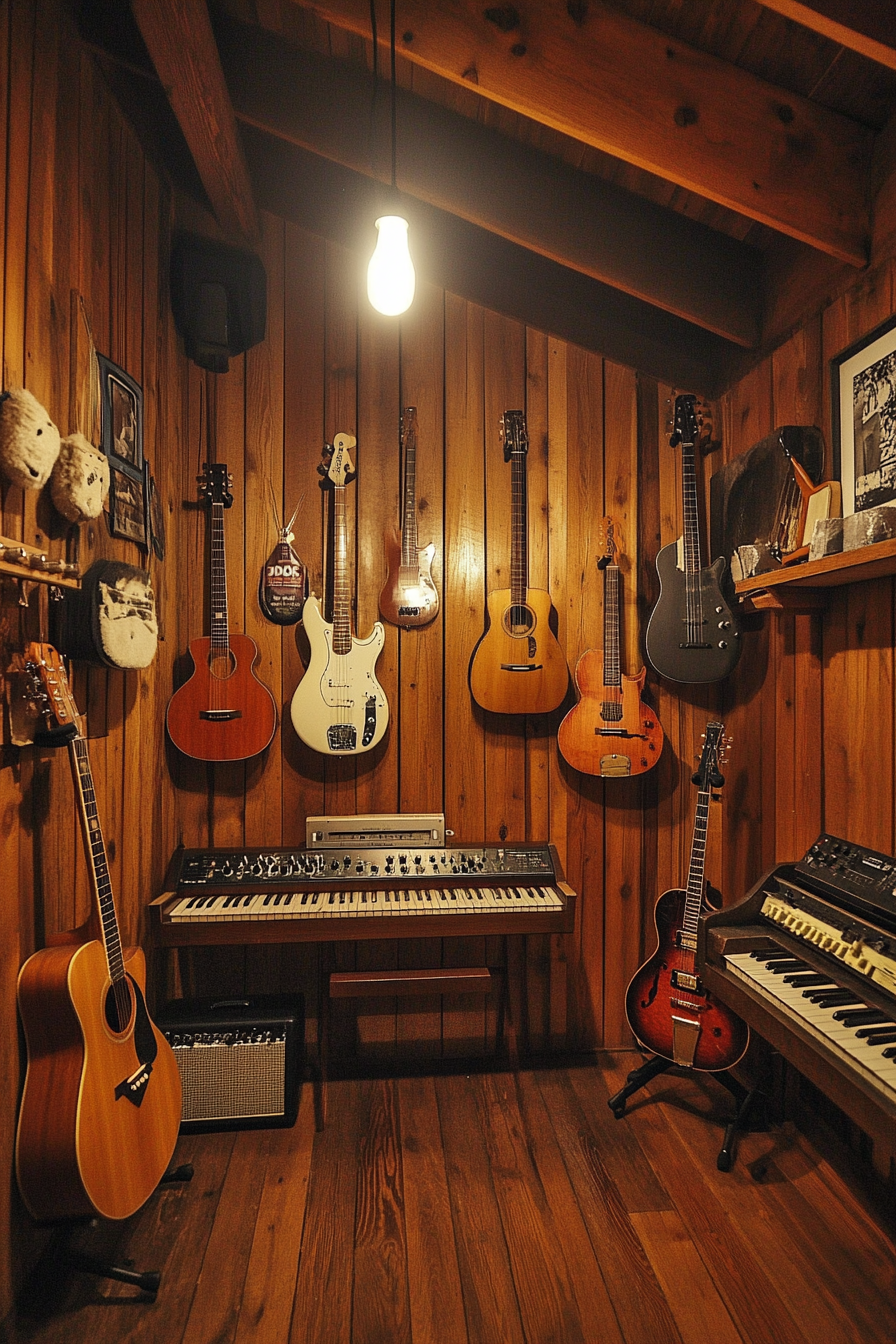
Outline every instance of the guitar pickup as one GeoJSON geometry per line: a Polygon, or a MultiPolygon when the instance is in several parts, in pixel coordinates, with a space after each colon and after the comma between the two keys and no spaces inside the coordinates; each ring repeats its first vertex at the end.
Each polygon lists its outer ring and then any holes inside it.
{"type": "Polygon", "coordinates": [[[681,928],[676,932],[675,939],[675,947],[688,950],[696,953],[697,943],[697,939],[696,934],[690,934],[686,933],[681,928]]]}
{"type": "Polygon", "coordinates": [[[199,711],[199,718],[214,722],[225,722],[237,719],[242,717],[242,711],[233,709],[208,709],[199,711]]]}
{"type": "Polygon", "coordinates": [[[699,978],[696,974],[677,969],[671,972],[670,981],[673,988],[680,989],[700,994],[705,993],[699,978]]]}
{"type": "Polygon", "coordinates": [[[357,742],[357,730],[353,724],[337,724],[328,726],[327,731],[327,740],[330,751],[355,751],[357,742]]]}

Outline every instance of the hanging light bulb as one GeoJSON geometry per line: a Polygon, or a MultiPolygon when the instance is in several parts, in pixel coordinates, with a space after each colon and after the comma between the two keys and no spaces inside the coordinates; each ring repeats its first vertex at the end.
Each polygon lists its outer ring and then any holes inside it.
{"type": "Polygon", "coordinates": [[[415,290],[415,272],[408,245],[408,222],[398,215],[383,215],[374,222],[378,231],[376,247],[368,266],[367,283],[369,301],[376,310],[385,316],[397,316],[407,311],[413,301],[415,290]]]}

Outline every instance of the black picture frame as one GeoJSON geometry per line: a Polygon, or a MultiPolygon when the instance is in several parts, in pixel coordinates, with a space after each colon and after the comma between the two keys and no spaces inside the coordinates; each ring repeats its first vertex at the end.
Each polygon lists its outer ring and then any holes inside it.
{"type": "Polygon", "coordinates": [[[101,390],[102,446],[110,466],[109,525],[111,535],[132,540],[146,550],[149,544],[143,434],[143,396],[141,387],[128,373],[106,357],[98,354],[101,390]]]}
{"type": "Polygon", "coordinates": [[[896,318],[896,313],[831,359],[833,474],[841,483],[843,517],[896,501],[896,318]]]}

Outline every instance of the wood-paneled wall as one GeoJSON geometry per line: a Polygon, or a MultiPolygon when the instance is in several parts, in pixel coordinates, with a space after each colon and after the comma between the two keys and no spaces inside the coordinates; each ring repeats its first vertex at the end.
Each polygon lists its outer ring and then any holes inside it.
{"type": "MultiPolygon", "coordinates": [[[[0,276],[4,386],[27,385],[66,433],[76,427],[77,389],[70,372],[72,290],[83,298],[99,350],[126,368],[144,388],[145,446],[164,505],[168,554],[151,567],[161,626],[158,658],[143,674],[72,669],[76,699],[89,714],[90,754],[124,936],[151,942],[147,911],[175,845],[300,845],[307,814],[443,810],[458,843],[553,840],[579,897],[575,934],[512,946],[529,990],[529,1034],[534,1049],[628,1045],[622,995],[629,976],[651,946],[653,901],[685,877],[695,798],[690,776],[706,720],[721,714],[735,740],[721,801],[712,809],[708,874],[727,899],[738,898],[768,865],[801,852],[822,826],[891,852],[894,848],[893,593],[889,579],[835,592],[828,615],[750,618],[740,665],[725,686],[690,688],[648,682],[668,740],[659,766],[640,779],[603,781],[571,771],[556,752],[561,713],[527,718],[484,714],[470,700],[468,661],[483,628],[487,591],[508,585],[511,477],[501,451],[499,420],[504,409],[525,408],[529,427],[530,584],[551,589],[568,666],[601,638],[600,519],[611,513],[622,541],[624,670],[640,667],[644,621],[657,594],[655,554],[681,531],[678,461],[667,445],[668,388],[423,283],[411,312],[398,323],[375,316],[363,296],[360,259],[267,215],[260,249],[268,276],[268,337],[221,375],[207,375],[185,360],[169,311],[166,262],[176,204],[113,102],[100,72],[73,32],[60,0],[0,0],[0,105],[6,126],[0,187],[6,253],[0,276]],[[324,443],[342,429],[357,435],[357,483],[348,490],[357,633],[370,632],[384,575],[383,531],[399,517],[399,412],[406,404],[418,406],[419,540],[436,542],[442,613],[429,628],[388,634],[377,670],[392,707],[389,733],[378,750],[337,762],[310,753],[293,734],[287,708],[307,656],[301,631],[266,624],[256,602],[259,571],[276,538],[268,491],[288,514],[301,498],[295,544],[322,591],[325,522],[316,470],[324,443]],[[164,739],[164,705],[187,668],[188,641],[207,631],[206,524],[195,477],[209,455],[233,472],[235,503],[224,520],[231,620],[259,643],[259,673],[276,697],[282,720],[272,748],[248,763],[211,767],[182,758],[164,739]]],[[[22,1053],[14,1005],[18,965],[52,933],[83,920],[91,899],[64,754],[3,745],[0,760],[0,1162],[0,1229],[14,1231],[0,1260],[0,1320],[33,1244],[10,1177],[22,1053]]],[[[887,260],[729,392],[716,410],[723,448],[703,463],[704,475],[784,422],[829,424],[828,357],[893,309],[893,264],[887,260]]],[[[291,948],[210,949],[154,959],[157,991],[303,989],[313,1003],[318,952],[291,948]]],[[[490,1048],[490,1022],[475,1000],[449,1007],[424,999],[362,1008],[343,1028],[374,1052],[408,1048],[433,1056],[490,1048]]],[[[68,534],[44,498],[2,487],[2,533],[59,553],[77,541],[82,565],[102,554],[142,563],[136,546],[110,538],[103,520],[68,534]]],[[[339,966],[464,964],[503,952],[467,939],[339,944],[339,966]]],[[[17,584],[3,584],[0,612],[3,663],[46,628],[47,589],[34,590],[23,608],[17,584]]]]}

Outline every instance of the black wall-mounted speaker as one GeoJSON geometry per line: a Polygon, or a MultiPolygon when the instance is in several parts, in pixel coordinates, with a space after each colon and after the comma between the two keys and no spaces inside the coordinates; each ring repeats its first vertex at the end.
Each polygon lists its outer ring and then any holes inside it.
{"type": "Polygon", "coordinates": [[[175,234],[172,245],[170,282],[172,307],[177,328],[184,340],[187,356],[199,366],[215,372],[227,372],[230,357],[243,352],[264,339],[266,327],[266,274],[260,258],[254,253],[190,233],[175,234]]]}
{"type": "Polygon", "coordinates": [[[186,1132],[292,1126],[298,1113],[300,1075],[304,1054],[304,1002],[301,995],[261,995],[242,998],[178,1000],[168,1004],[154,1019],[171,1046],[180,1070],[183,1095],[181,1129],[186,1132]]]}

